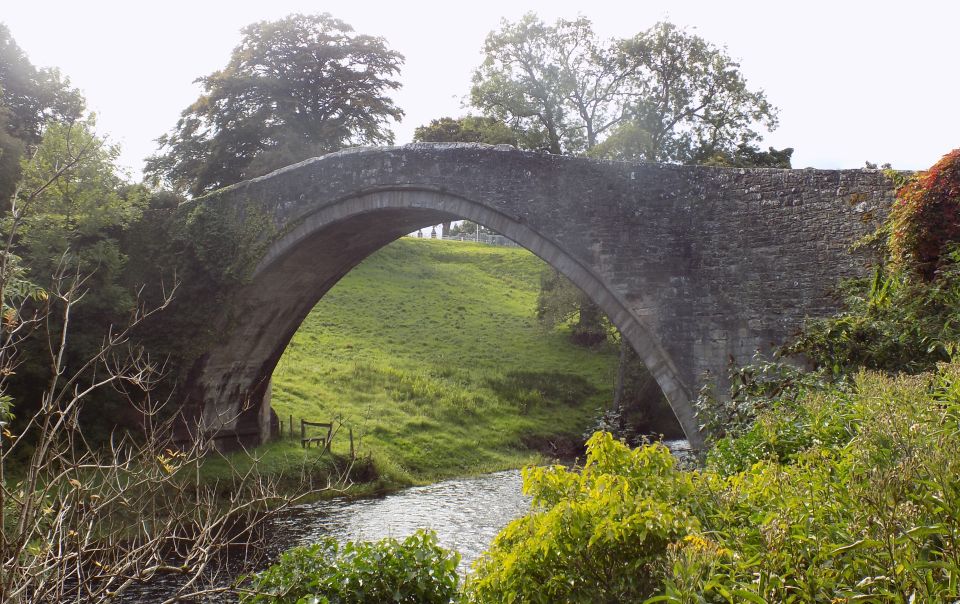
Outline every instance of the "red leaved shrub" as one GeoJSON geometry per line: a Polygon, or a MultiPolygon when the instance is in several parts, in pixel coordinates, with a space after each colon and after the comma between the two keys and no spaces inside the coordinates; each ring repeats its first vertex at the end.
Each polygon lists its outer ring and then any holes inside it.
{"type": "Polygon", "coordinates": [[[914,177],[898,190],[897,199],[891,211],[891,232],[889,246],[893,261],[900,265],[911,266],[925,279],[929,281],[933,279],[940,264],[941,258],[950,245],[960,243],[960,149],[955,149],[946,155],[927,171],[914,177]]]}

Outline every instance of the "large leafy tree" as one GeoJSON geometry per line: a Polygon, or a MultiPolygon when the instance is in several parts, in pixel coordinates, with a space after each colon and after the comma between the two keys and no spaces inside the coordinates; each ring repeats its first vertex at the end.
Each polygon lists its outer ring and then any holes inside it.
{"type": "Polygon", "coordinates": [[[750,90],[738,64],[723,49],[670,23],[662,22],[630,39],[619,41],[616,48],[617,62],[632,70],[622,93],[628,97],[627,116],[595,154],[659,162],[699,163],[718,153],[733,154],[738,147],[750,145],[761,138],[760,128],[773,130],[777,125],[776,110],[767,100],[762,90],[750,90]]]}
{"type": "Polygon", "coordinates": [[[471,101],[480,110],[513,126],[523,133],[523,146],[556,153],[581,153],[593,147],[610,130],[626,118],[625,85],[634,68],[629,62],[632,56],[618,54],[614,43],[597,40],[589,19],[559,20],[553,25],[547,24],[530,12],[517,23],[502,22],[501,29],[490,33],[484,43],[485,60],[474,74],[471,101]]]}
{"type": "MultiPolygon", "coordinates": [[[[112,325],[121,324],[134,306],[135,297],[125,278],[127,255],[122,243],[125,231],[140,219],[147,200],[146,191],[126,186],[115,167],[119,149],[95,135],[93,122],[90,118],[70,124],[51,122],[45,127],[40,142],[23,165],[17,192],[0,224],[0,232],[10,245],[7,251],[21,260],[28,279],[50,292],[52,297],[75,280],[80,283],[79,293],[72,315],[71,336],[63,352],[63,361],[76,367],[103,345],[103,338],[112,325]]],[[[44,378],[49,357],[49,344],[43,337],[24,341],[21,352],[21,365],[12,383],[23,402],[36,401],[45,384],[44,378]]],[[[50,316],[46,326],[56,334],[67,328],[62,320],[50,316]]],[[[97,399],[104,405],[111,396],[102,393],[97,399]]]]}
{"type": "Polygon", "coordinates": [[[20,174],[20,163],[25,150],[39,144],[46,123],[71,123],[83,116],[85,103],[82,96],[56,68],[37,69],[29,60],[27,56],[14,40],[8,27],[0,22],[0,199],[6,202],[12,195],[20,174]]]}
{"type": "Polygon", "coordinates": [[[503,22],[500,29],[489,34],[484,44],[485,60],[475,72],[471,98],[474,107],[523,131],[528,146],[555,153],[587,153],[603,157],[635,158],[649,161],[697,163],[718,153],[733,153],[739,147],[759,140],[761,128],[776,128],[776,111],[760,90],[750,90],[738,64],[720,47],[665,21],[629,39],[598,40],[588,19],[560,20],[549,26],[531,12],[516,23],[503,22]]]}
{"type": "Polygon", "coordinates": [[[277,21],[255,23],[244,28],[242,41],[234,50],[226,67],[198,80],[205,92],[183,112],[173,132],[159,139],[161,153],[147,160],[146,173],[171,185],[175,190],[196,195],[262,174],[291,163],[353,145],[388,144],[394,140],[388,124],[404,115],[387,94],[401,85],[395,79],[404,57],[388,48],[383,39],[354,33],[351,26],[326,14],[318,15],[294,14],[277,21]]]}

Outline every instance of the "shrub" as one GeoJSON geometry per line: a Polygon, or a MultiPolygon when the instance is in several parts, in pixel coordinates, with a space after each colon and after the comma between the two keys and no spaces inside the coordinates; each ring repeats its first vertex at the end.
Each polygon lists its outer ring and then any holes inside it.
{"type": "Polygon", "coordinates": [[[934,369],[937,363],[949,360],[960,335],[960,250],[951,247],[941,256],[934,280],[929,282],[915,278],[909,270],[892,268],[878,268],[873,279],[845,283],[846,309],[832,317],[809,322],[795,342],[788,347],[789,352],[804,355],[817,366],[839,375],[863,368],[894,372],[917,373],[934,369]]]}
{"type": "Polygon", "coordinates": [[[589,441],[585,466],[572,470],[562,466],[524,470],[524,491],[534,497],[532,513],[509,524],[495,540],[489,551],[474,565],[475,574],[467,581],[467,602],[591,602],[640,602],[653,593],[659,582],[654,571],[665,558],[668,545],[689,532],[696,523],[681,502],[690,490],[690,476],[675,469],[675,460],[664,446],[654,445],[631,450],[607,433],[596,433],[589,441]]]}
{"type": "Polygon", "coordinates": [[[562,468],[527,470],[524,487],[535,497],[530,515],[509,525],[475,567],[476,575],[467,582],[467,602],[669,602],[674,604],[728,602],[955,602],[960,588],[960,424],[960,362],[918,376],[860,373],[847,385],[805,389],[793,400],[758,411],[750,428],[738,437],[721,438],[701,472],[681,472],[660,446],[630,450],[603,433],[592,437],[587,464],[580,473],[562,468]]]}
{"type": "Polygon", "coordinates": [[[898,190],[897,199],[890,216],[891,230],[889,245],[892,258],[896,264],[911,266],[928,281],[932,280],[947,247],[960,243],[960,149],[954,149],[927,171],[914,177],[898,190]]]}
{"type": "Polygon", "coordinates": [[[791,406],[801,394],[810,389],[822,388],[824,384],[821,374],[805,372],[794,365],[778,360],[770,360],[758,354],[754,355],[751,363],[742,367],[730,366],[728,375],[730,387],[729,397],[718,397],[711,383],[703,387],[694,403],[701,429],[709,443],[723,438],[742,435],[751,430],[759,413],[777,406],[782,407],[791,406]]]}
{"type": "Polygon", "coordinates": [[[778,409],[762,414],[756,425],[772,426],[766,436],[790,434],[797,445],[787,459],[765,458],[728,476],[709,468],[696,481],[691,503],[709,548],[683,541],[673,545],[660,602],[732,601],[801,602],[954,602],[960,585],[960,559],[956,547],[960,533],[960,460],[955,453],[960,443],[957,411],[960,407],[960,365],[953,364],[922,376],[887,377],[875,374],[859,374],[851,391],[827,390],[801,399],[802,414],[783,413],[778,409]]]}
{"type": "Polygon", "coordinates": [[[438,546],[434,533],[419,531],[402,541],[390,538],[375,542],[349,542],[341,544],[331,537],[310,546],[293,548],[282,554],[277,563],[252,578],[249,594],[242,599],[243,604],[376,604],[384,603],[448,604],[458,599],[458,577],[456,570],[460,556],[438,546]]]}

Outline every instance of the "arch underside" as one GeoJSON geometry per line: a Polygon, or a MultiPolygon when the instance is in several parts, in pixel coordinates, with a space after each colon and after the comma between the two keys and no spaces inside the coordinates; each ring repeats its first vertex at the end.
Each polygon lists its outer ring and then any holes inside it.
{"type": "Polygon", "coordinates": [[[254,272],[252,282],[238,294],[236,308],[232,310],[235,325],[222,344],[205,358],[197,398],[201,400],[200,419],[204,431],[229,430],[248,437],[247,442],[261,442],[269,436],[269,381],[275,367],[291,338],[316,303],[347,273],[369,255],[398,238],[420,228],[452,220],[467,219],[497,231],[539,256],[585,292],[609,317],[636,351],[659,385],[691,443],[696,447],[702,444],[690,400],[690,385],[684,384],[673,361],[641,319],[624,302],[621,293],[543,233],[484,204],[441,192],[421,189],[391,188],[346,198],[306,214],[273,243],[254,272]]]}

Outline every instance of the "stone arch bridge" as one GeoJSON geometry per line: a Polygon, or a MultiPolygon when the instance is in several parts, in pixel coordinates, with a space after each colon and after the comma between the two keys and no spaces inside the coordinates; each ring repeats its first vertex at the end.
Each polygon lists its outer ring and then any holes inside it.
{"type": "Polygon", "coordinates": [[[756,352],[784,342],[808,316],[822,316],[835,310],[839,301],[831,294],[839,278],[864,273],[868,258],[850,253],[850,243],[869,231],[891,202],[892,184],[878,171],[739,169],[611,162],[517,151],[512,147],[465,144],[415,144],[400,147],[350,150],[312,159],[216,192],[189,204],[214,204],[242,220],[253,210],[267,226],[254,272],[232,296],[221,314],[232,318],[215,345],[196,361],[185,384],[185,417],[205,431],[226,433],[249,445],[269,436],[269,382],[276,363],[303,319],[323,295],[360,261],[386,244],[421,227],[455,219],[469,219],[504,234],[555,267],[593,299],[631,343],[660,386],[692,444],[702,443],[690,401],[706,375],[723,380],[729,361],[745,362],[756,352]]]}

